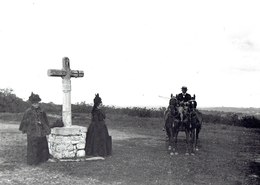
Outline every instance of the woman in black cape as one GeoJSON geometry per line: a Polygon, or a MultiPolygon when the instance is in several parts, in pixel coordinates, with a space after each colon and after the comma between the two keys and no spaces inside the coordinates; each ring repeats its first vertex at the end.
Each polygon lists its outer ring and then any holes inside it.
{"type": "Polygon", "coordinates": [[[45,111],[40,108],[39,103],[41,99],[38,94],[31,93],[31,97],[30,95],[29,100],[31,102],[32,106],[26,110],[22,119],[19,129],[22,133],[26,133],[27,135],[27,164],[32,165],[36,165],[40,163],[44,162],[48,160],[50,156],[49,152],[47,139],[46,136],[49,135],[51,130],[49,124],[45,111]]]}
{"type": "Polygon", "coordinates": [[[111,155],[112,151],[112,141],[111,136],[109,136],[107,127],[105,123],[105,117],[106,117],[104,112],[101,108],[102,104],[102,100],[97,93],[94,99],[94,105],[91,114],[92,114],[91,123],[88,128],[86,140],[86,147],[85,145],[86,156],[99,156],[103,157],[111,155]]]}

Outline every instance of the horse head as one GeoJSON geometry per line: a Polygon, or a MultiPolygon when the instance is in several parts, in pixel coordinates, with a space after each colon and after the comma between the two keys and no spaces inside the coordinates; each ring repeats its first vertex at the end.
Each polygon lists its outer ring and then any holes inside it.
{"type": "Polygon", "coordinates": [[[198,112],[196,108],[197,106],[197,101],[196,103],[195,99],[193,99],[189,101],[190,118],[190,120],[191,127],[196,127],[196,126],[198,123],[200,119],[199,120],[200,116],[199,114],[198,116],[198,112]]]}
{"type": "Polygon", "coordinates": [[[172,106],[176,107],[178,103],[178,101],[176,97],[172,95],[171,94],[171,98],[169,102],[169,105],[172,106]]]}
{"type": "Polygon", "coordinates": [[[195,110],[197,106],[197,104],[196,100],[193,99],[189,101],[189,109],[191,110],[195,110]]]}

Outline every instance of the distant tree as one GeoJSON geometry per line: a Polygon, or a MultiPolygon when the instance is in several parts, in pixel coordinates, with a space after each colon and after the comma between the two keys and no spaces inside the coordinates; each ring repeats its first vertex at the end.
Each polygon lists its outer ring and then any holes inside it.
{"type": "Polygon", "coordinates": [[[72,113],[90,113],[92,109],[92,105],[91,107],[90,105],[85,103],[85,101],[79,103],[78,101],[76,104],[72,104],[72,113]]]}
{"type": "Polygon", "coordinates": [[[22,112],[26,110],[29,106],[29,104],[28,103],[23,101],[22,99],[17,97],[13,92],[13,89],[9,88],[3,88],[5,89],[0,89],[0,112],[22,112]]]}

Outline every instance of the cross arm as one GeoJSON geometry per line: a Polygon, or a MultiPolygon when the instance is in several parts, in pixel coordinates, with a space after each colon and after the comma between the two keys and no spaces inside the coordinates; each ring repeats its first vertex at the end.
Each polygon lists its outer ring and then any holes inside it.
{"type": "Polygon", "coordinates": [[[66,76],[67,73],[65,72],[67,71],[54,69],[49,69],[47,72],[49,77],[50,76],[61,77],[66,76]]]}
{"type": "Polygon", "coordinates": [[[78,77],[83,77],[84,76],[84,72],[83,71],[75,70],[71,70],[71,75],[69,76],[77,78],[78,77]]]}

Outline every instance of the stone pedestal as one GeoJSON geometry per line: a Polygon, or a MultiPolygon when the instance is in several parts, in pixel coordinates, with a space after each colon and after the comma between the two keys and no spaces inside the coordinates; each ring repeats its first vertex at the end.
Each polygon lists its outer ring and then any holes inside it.
{"type": "Polygon", "coordinates": [[[87,129],[88,128],[75,125],[70,126],[72,127],[60,127],[52,128],[51,133],[48,138],[49,150],[50,154],[56,159],[68,159],[85,157],[85,150],[86,135],[87,129]]]}

